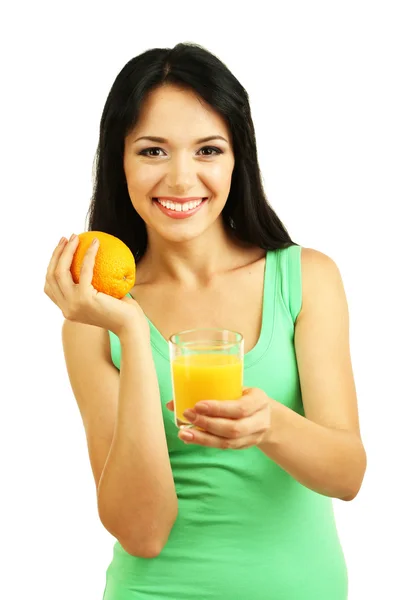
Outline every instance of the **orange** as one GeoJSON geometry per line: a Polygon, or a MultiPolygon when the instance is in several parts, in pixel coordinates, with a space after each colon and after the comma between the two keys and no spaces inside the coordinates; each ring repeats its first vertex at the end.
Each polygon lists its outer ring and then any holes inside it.
{"type": "Polygon", "coordinates": [[[79,243],[75,252],[70,269],[74,282],[79,284],[79,277],[82,263],[85,255],[93,239],[97,238],[100,243],[96,254],[92,282],[93,287],[98,291],[120,299],[128,293],[135,283],[136,269],[134,257],[130,249],[125,243],[115,236],[99,231],[88,231],[78,235],[79,239],[79,243]]]}

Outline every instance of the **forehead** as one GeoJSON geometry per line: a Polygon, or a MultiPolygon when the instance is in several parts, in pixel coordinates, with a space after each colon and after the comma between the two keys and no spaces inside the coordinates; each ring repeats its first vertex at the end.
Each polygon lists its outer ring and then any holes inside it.
{"type": "Polygon", "coordinates": [[[164,137],[169,140],[189,140],[196,139],[210,135],[222,135],[228,139],[230,138],[229,130],[223,118],[209,105],[192,91],[178,88],[170,85],[159,88],[150,92],[142,105],[139,120],[130,136],[150,135],[164,137]]]}

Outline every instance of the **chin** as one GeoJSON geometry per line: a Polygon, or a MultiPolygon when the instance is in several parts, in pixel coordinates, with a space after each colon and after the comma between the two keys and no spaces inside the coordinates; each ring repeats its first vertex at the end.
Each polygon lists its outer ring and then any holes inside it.
{"type": "Polygon", "coordinates": [[[180,231],[178,227],[173,232],[170,227],[168,231],[164,230],[159,232],[159,234],[165,241],[173,243],[182,243],[189,242],[199,237],[205,232],[207,228],[201,227],[182,227],[180,231]]]}

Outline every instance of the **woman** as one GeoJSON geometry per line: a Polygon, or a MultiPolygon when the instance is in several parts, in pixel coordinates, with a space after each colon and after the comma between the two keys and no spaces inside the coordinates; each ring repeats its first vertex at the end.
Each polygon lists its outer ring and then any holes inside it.
{"type": "Polygon", "coordinates": [[[257,157],[255,135],[246,91],[220,60],[196,44],[178,44],[174,49],[152,49],[129,61],[113,83],[101,118],[95,187],[90,210],[89,229],[107,232],[120,238],[131,248],[137,263],[137,279],[131,294],[120,300],[97,292],[90,286],[98,243],[87,251],[79,285],[73,283],[69,269],[79,238],[64,239],[54,251],[47,272],[45,291],[64,313],[63,344],[68,373],[85,428],[91,465],[96,484],[99,516],[106,529],[117,539],[107,573],[104,600],[221,600],[344,600],[347,596],[347,570],[332,511],[332,498],[352,500],[360,489],[367,461],[360,435],[356,395],[349,349],[348,310],[340,273],[334,261],[321,252],[295,244],[264,196],[257,157]],[[201,327],[219,327],[242,332],[245,341],[244,388],[241,400],[216,402],[209,398],[197,405],[191,420],[196,426],[189,440],[174,424],[167,338],[175,332],[201,327]]]}

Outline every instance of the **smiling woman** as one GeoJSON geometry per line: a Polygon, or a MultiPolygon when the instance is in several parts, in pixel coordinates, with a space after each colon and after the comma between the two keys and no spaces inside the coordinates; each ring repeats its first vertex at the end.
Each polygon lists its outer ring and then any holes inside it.
{"type": "Polygon", "coordinates": [[[200,101],[197,94],[174,85],[158,87],[149,93],[141,108],[140,117],[125,139],[124,170],[129,194],[133,207],[146,224],[150,248],[159,237],[170,242],[182,242],[203,235],[206,230],[211,236],[214,227],[222,231],[224,227],[220,216],[228,198],[235,161],[229,128],[220,114],[200,101]],[[147,148],[148,141],[160,143],[160,147],[147,148]],[[203,146],[207,141],[220,142],[215,147],[203,146]],[[162,132],[163,136],[154,136],[146,132],[162,132]],[[202,135],[206,130],[210,135],[202,135]]]}
{"type": "Polygon", "coordinates": [[[332,511],[332,498],[350,500],[357,495],[365,470],[365,453],[360,436],[356,397],[349,352],[347,303],[339,271],[330,257],[295,243],[270,205],[263,190],[248,94],[227,67],[208,51],[194,44],[178,44],[174,49],[151,49],[129,61],[114,80],[101,117],[94,192],[89,211],[89,229],[109,233],[124,241],[136,258],[136,283],[122,300],[94,293],[90,284],[97,250],[91,248],[85,256],[85,278],[75,286],[69,269],[76,249],[74,240],[55,249],[48,268],[45,291],[67,316],[63,328],[63,344],[68,373],[84,425],[97,494],[99,516],[104,527],[116,538],[112,560],[107,570],[104,600],[134,600],[141,597],[162,600],[248,600],[345,600],[347,596],[347,570],[332,511]],[[238,400],[204,398],[187,417],[193,425],[192,440],[185,444],[171,414],[172,385],[168,341],[173,333],[202,328],[223,329],[241,333],[244,345],[244,387],[238,400]]]}

